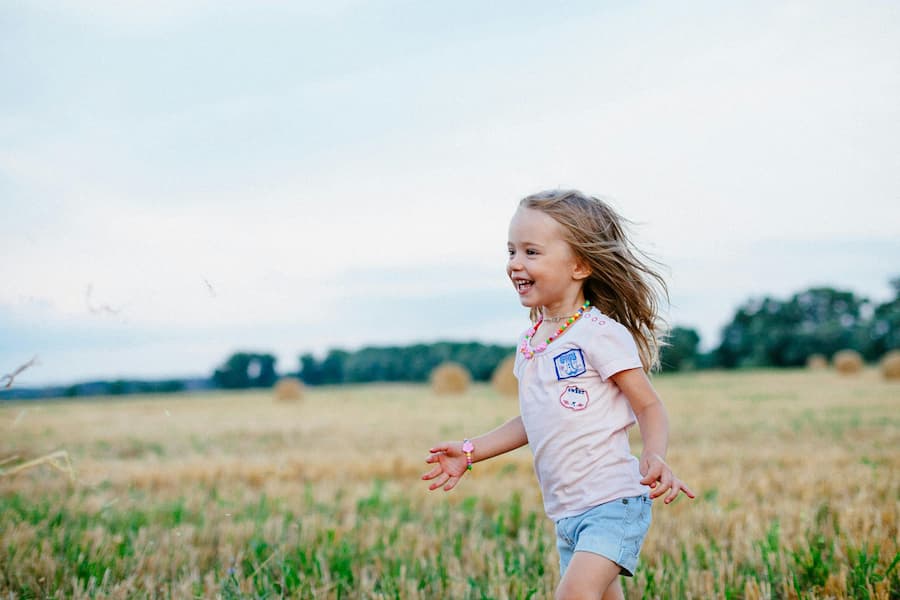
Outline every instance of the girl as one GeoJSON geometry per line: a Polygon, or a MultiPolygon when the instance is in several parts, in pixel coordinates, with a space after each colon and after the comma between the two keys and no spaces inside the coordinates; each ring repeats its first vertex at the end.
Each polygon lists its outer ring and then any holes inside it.
{"type": "Polygon", "coordinates": [[[576,191],[549,191],[523,198],[509,225],[507,273],[523,305],[531,309],[532,326],[521,337],[514,369],[519,382],[520,415],[489,432],[469,440],[441,443],[432,448],[426,462],[435,466],[422,479],[433,480],[428,489],[452,490],[472,464],[530,444],[546,512],[556,525],[561,578],[556,598],[624,599],[618,575],[632,576],[650,520],[651,500],[662,497],[667,505],[683,492],[692,499],[695,494],[675,476],[664,460],[668,442],[667,414],[646,374],[658,361],[657,286],[665,293],[665,282],[644,261],[624,233],[622,219],[604,202],[576,191]],[[630,453],[627,430],[637,420],[644,442],[640,461],[630,453]]]}

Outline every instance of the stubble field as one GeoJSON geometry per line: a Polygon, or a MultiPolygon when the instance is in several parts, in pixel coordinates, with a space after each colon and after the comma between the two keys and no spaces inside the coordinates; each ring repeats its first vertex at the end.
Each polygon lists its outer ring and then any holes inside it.
{"type": "MultiPolygon", "coordinates": [[[[462,396],[435,396],[427,386],[382,386],[313,388],[300,403],[277,402],[265,391],[0,405],[0,583],[2,598],[250,597],[345,598],[550,598],[559,577],[553,527],[544,515],[527,448],[482,464],[451,493],[429,492],[420,477],[429,444],[445,439],[459,439],[498,425],[517,412],[517,401],[478,385],[462,396]],[[46,464],[10,475],[10,466],[60,450],[67,452],[75,469],[74,480],[46,464]]],[[[669,463],[699,493],[696,500],[657,505],[636,577],[625,581],[627,598],[900,598],[898,527],[900,520],[900,385],[883,382],[874,371],[847,378],[828,371],[764,371],[661,376],[654,378],[673,422],[669,463]]],[[[635,428],[633,449],[638,453],[640,440],[635,428]]]]}

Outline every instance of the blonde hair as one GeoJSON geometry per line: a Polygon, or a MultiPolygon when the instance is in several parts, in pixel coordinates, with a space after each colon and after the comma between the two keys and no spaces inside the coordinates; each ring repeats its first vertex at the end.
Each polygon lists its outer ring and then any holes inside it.
{"type": "MultiPolygon", "coordinates": [[[[660,298],[668,300],[668,291],[664,278],[652,267],[659,264],[635,246],[626,235],[624,224],[630,223],[603,201],[575,190],[549,190],[528,196],[521,200],[520,207],[537,210],[545,213],[562,225],[565,237],[575,254],[588,265],[591,274],[584,280],[583,291],[585,298],[601,311],[626,327],[635,339],[644,369],[648,372],[659,365],[659,350],[662,344],[662,322],[659,316],[660,298]]],[[[540,308],[532,308],[531,317],[534,323],[540,318],[540,308]]]]}

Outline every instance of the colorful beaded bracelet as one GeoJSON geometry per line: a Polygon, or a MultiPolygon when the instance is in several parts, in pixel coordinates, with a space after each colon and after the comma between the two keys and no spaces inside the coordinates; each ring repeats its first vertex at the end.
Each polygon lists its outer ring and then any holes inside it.
{"type": "Polygon", "coordinates": [[[471,471],[473,467],[473,457],[474,445],[469,439],[465,439],[462,446],[462,451],[466,454],[467,466],[467,470],[471,471]]]}

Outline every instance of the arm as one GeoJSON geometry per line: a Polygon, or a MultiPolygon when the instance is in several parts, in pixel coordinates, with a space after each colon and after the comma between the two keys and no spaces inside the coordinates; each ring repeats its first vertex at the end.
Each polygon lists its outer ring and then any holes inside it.
{"type": "MultiPolygon", "coordinates": [[[[422,476],[423,480],[437,479],[428,487],[431,491],[443,486],[444,492],[453,489],[467,470],[467,462],[465,454],[462,450],[462,442],[444,442],[430,449],[431,455],[426,459],[426,463],[435,465],[433,469],[422,476]]],[[[485,434],[471,439],[474,446],[472,454],[474,462],[479,462],[524,446],[528,441],[521,417],[517,416],[504,424],[485,434]]]]}
{"type": "Polygon", "coordinates": [[[628,399],[638,421],[643,441],[643,449],[640,461],[640,472],[643,477],[641,483],[652,488],[650,498],[657,498],[668,492],[664,501],[667,505],[682,491],[691,499],[696,495],[679,479],[674,475],[671,469],[665,462],[669,434],[668,415],[660,399],[643,370],[638,368],[619,372],[611,377],[628,399]]]}

